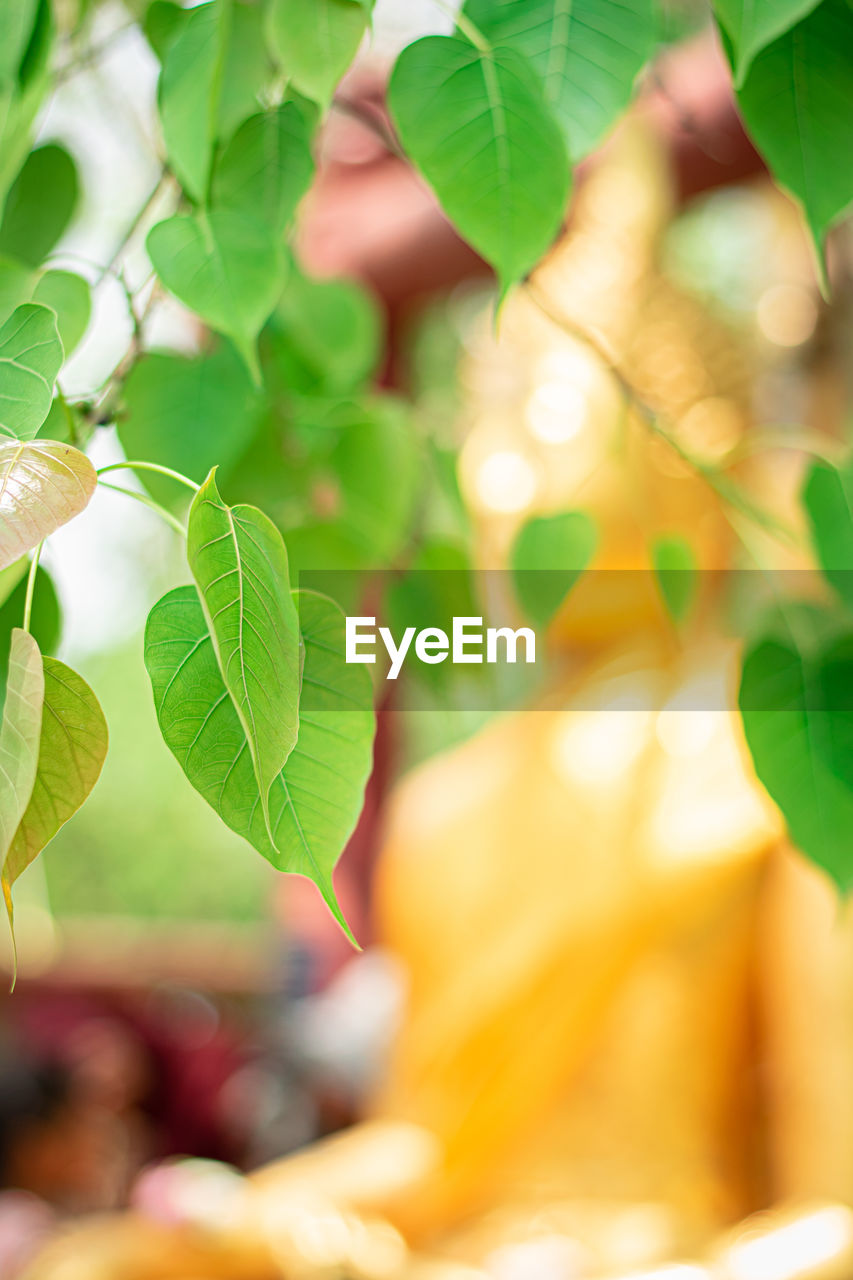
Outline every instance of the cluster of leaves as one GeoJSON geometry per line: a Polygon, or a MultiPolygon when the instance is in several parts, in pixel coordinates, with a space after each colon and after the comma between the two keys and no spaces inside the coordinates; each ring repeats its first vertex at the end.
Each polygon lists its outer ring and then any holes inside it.
{"type": "MultiPolygon", "coordinates": [[[[63,364],[87,331],[91,302],[87,280],[48,261],[75,211],[79,185],[72,157],[58,144],[31,147],[38,112],[52,85],[63,9],[47,0],[5,0],[0,23],[0,650],[9,666],[0,735],[2,868],[7,904],[14,879],[88,794],[102,763],[107,733],[94,694],[49,653],[59,634],[56,598],[37,557],[43,540],[84,508],[101,482],[84,450],[94,425],[113,422],[156,507],[181,529],[175,477],[195,489],[186,532],[190,584],[166,595],[150,613],[144,649],[162,735],[190,781],[226,822],[277,867],[313,876],[338,919],[330,873],[357,815],[370,762],[371,698],[364,669],[343,664],[341,610],[328,599],[291,589],[298,569],[374,569],[408,558],[418,567],[467,567],[458,545],[422,527],[425,485],[453,504],[452,459],[432,441],[419,441],[409,406],[372,388],[382,348],[379,318],[370,296],[353,284],[309,279],[296,262],[291,243],[296,209],[312,181],[319,128],[371,22],[372,0],[211,0],[188,8],[171,0],[137,0],[133,7],[160,66],[157,106],[171,213],[147,231],[146,249],[157,280],[208,331],[196,356],[147,349],[137,314],[135,341],[100,402],[69,403],[57,384],[63,364]],[[218,494],[218,482],[258,505],[228,506],[218,494]]],[[[453,35],[420,38],[402,51],[391,75],[387,104],[404,153],[422,173],[457,229],[494,268],[502,297],[547,252],[566,215],[573,167],[600,143],[624,110],[663,30],[658,0],[464,0],[453,35]]],[[[800,201],[818,249],[853,199],[842,129],[853,100],[853,12],[847,0],[713,0],[744,120],[775,177],[800,201]]],[[[532,520],[520,533],[511,557],[519,603],[534,623],[546,625],[595,551],[596,532],[581,512],[532,520]]],[[[679,624],[689,615],[694,588],[692,554],[683,542],[667,538],[650,551],[663,600],[679,624]]],[[[744,712],[759,771],[808,852],[834,869],[837,861],[797,819],[764,754],[772,745],[744,712]]],[[[847,499],[847,479],[813,477],[806,495],[825,565],[844,565],[818,514],[847,499]]],[[[824,793],[805,799],[826,814],[824,793]]]]}

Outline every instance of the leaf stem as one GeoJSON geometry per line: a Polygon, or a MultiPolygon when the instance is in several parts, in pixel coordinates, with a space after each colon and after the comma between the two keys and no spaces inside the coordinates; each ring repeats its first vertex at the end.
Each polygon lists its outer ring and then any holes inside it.
{"type": "Polygon", "coordinates": [[[180,521],[147,494],[103,481],[99,481],[100,487],[118,493],[136,500],[155,512],[176,532],[183,538],[187,538],[187,529],[180,521]]]}
{"type": "Polygon", "coordinates": [[[432,0],[435,4],[446,16],[450,17],[459,31],[482,53],[490,53],[492,48],[489,41],[469,17],[460,11],[456,10],[444,0],[432,0]]]}
{"type": "Polygon", "coordinates": [[[198,492],[200,486],[184,475],[170,468],[154,463],[136,460],[128,460],[107,465],[98,469],[96,473],[99,477],[113,471],[121,469],[142,470],[164,475],[182,484],[194,492],[198,492]]]}
{"type": "Polygon", "coordinates": [[[682,445],[673,431],[664,425],[655,407],[645,400],[621,368],[614,354],[607,349],[603,341],[561,314],[537,285],[528,277],[523,286],[528,297],[548,319],[565,333],[582,343],[595,355],[615,380],[625,403],[639,413],[650,432],[666,442],[682,461],[712,489],[720,499],[727,517],[729,507],[788,545],[796,545],[798,540],[794,531],[770,513],[754,504],[743,490],[725,474],[723,469],[706,463],[682,445]]]}
{"type": "Polygon", "coordinates": [[[35,549],[30,565],[28,574],[24,609],[22,629],[28,633],[30,629],[32,608],[36,577],[41,553],[44,543],[43,539],[35,549]]]}

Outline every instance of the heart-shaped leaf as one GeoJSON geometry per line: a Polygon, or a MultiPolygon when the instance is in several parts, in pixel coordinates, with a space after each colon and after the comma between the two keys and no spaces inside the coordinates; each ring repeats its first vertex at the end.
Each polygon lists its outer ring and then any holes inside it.
{"type": "Polygon", "coordinates": [[[27,440],[35,436],[50,410],[55,380],[63,361],[63,351],[54,313],[46,306],[29,303],[16,308],[0,330],[0,436],[27,440]]]}
{"type": "Polygon", "coordinates": [[[569,512],[548,516],[534,517],[523,525],[515,539],[511,553],[511,565],[516,596],[524,612],[535,625],[546,626],[557,611],[593,556],[598,542],[597,528],[591,518],[583,512],[569,512]]]}
{"type": "Polygon", "coordinates": [[[332,870],[357,820],[371,763],[374,722],[370,681],[363,667],[345,663],[344,616],[333,602],[309,592],[295,592],[305,649],[302,704],[298,741],[271,789],[269,827],[261,816],[261,801],[244,731],[225,687],[195,589],[184,587],[168,593],[152,608],[145,633],[145,661],[152,683],[156,710],[163,737],[190,781],[233,831],[238,832],[278,869],[303,874],[315,880],[340,926],[351,936],[333,894],[332,870]]]}
{"type": "Polygon", "coordinates": [[[38,267],[60,238],[72,218],[80,193],[75,163],[62,146],[52,143],[37,148],[31,152],[8,194],[0,228],[0,253],[33,267],[38,267]]]}
{"type": "Polygon", "coordinates": [[[302,0],[273,0],[269,15],[269,29],[271,42],[281,61],[282,67],[289,80],[298,91],[324,107],[328,105],[338,83],[354,57],[367,28],[372,3],[364,3],[359,0],[316,0],[309,6],[302,0]]]}
{"type": "Polygon", "coordinates": [[[263,222],[275,236],[280,236],[288,226],[300,200],[308,188],[314,171],[314,163],[311,148],[311,123],[305,111],[294,102],[287,102],[273,110],[252,116],[242,124],[226,147],[216,165],[213,178],[212,201],[214,207],[246,214],[263,222]]]}
{"type": "MultiPolygon", "coordinates": [[[[153,352],[138,360],[124,384],[118,432],[127,457],[162,464],[201,483],[215,464],[227,475],[228,467],[242,455],[255,434],[261,402],[255,391],[244,366],[231,344],[223,342],[212,354],[193,358],[173,353],[153,352]]],[[[141,472],[140,479],[158,501],[166,503],[185,500],[186,490],[156,473],[141,472]]]]}
{"type": "Polygon", "coordinates": [[[389,105],[406,151],[434,189],[443,208],[463,236],[497,270],[502,294],[533,267],[555,238],[564,215],[569,189],[569,165],[561,133],[544,99],[542,88],[529,63],[512,49],[500,48],[481,50],[461,38],[436,36],[423,38],[405,48],[396,63],[389,86],[389,105]]]}
{"type": "Polygon", "coordinates": [[[750,136],[766,160],[774,178],[801,203],[821,261],[825,234],[853,202],[853,167],[849,162],[849,137],[847,125],[853,105],[853,8],[844,0],[824,0],[812,13],[756,56],[737,98],[750,136]]]}
{"type": "Polygon", "coordinates": [[[6,0],[0,8],[0,89],[17,78],[18,70],[32,33],[38,7],[38,0],[6,0]]]}
{"type": "Polygon", "coordinates": [[[286,274],[286,256],[269,228],[242,213],[221,211],[193,216],[177,216],[157,224],[148,235],[147,246],[149,256],[164,285],[213,328],[231,337],[256,380],[260,380],[255,342],[262,325],[271,312],[281,292],[286,274]]]}
{"type": "Polygon", "coordinates": [[[75,349],[87,329],[91,313],[91,292],[87,281],[77,274],[63,270],[48,270],[41,275],[36,284],[33,294],[33,301],[49,308],[55,313],[58,332],[66,358],[75,349]]]}
{"type": "Polygon", "coordinates": [[[853,467],[848,463],[844,468],[837,468],[827,461],[816,461],[810,469],[803,488],[802,499],[809,521],[813,543],[824,575],[848,606],[853,610],[853,467]]]}
{"type": "Polygon", "coordinates": [[[228,506],[221,500],[212,472],[192,502],[188,524],[187,556],[198,590],[220,671],[246,737],[265,816],[272,782],[283,766],[297,739],[300,677],[300,643],[298,619],[290,593],[287,554],[280,533],[265,515],[251,505],[228,506]]]}
{"type": "Polygon", "coordinates": [[[42,658],[37,643],[28,632],[15,628],[12,634],[6,683],[6,695],[0,727],[0,856],[4,861],[31,797],[36,776],[44,694],[44,678],[42,658]]]}
{"type": "Polygon", "coordinates": [[[94,694],[82,677],[57,659],[45,657],[43,661],[43,707],[35,777],[28,803],[6,853],[2,873],[4,887],[9,889],[69,818],[82,806],[98,779],[107,752],[108,734],[103,713],[94,694]]]}
{"type": "MultiPolygon", "coordinates": [[[[53,652],[58,644],[61,632],[61,611],[55,588],[49,575],[43,566],[39,564],[36,574],[29,627],[30,632],[38,644],[42,654],[53,652]]],[[[29,565],[27,558],[22,558],[9,568],[6,573],[20,573],[20,578],[0,605],[0,673],[6,670],[11,646],[11,640],[14,629],[22,627],[24,615],[27,590],[27,572],[29,565]]],[[[5,698],[5,688],[0,688],[0,712],[5,698]]]]}
{"type": "Polygon", "coordinates": [[[679,535],[670,535],[657,538],[651,546],[651,558],[657,584],[669,615],[676,624],[682,623],[689,613],[695,598],[697,583],[697,565],[694,552],[687,539],[679,535]]]}
{"type": "Polygon", "coordinates": [[[69,445],[51,441],[25,443],[7,442],[0,444],[0,570],[12,563],[68,521],[85,509],[95,490],[97,478],[93,465],[85,455],[69,445]]]}
{"type": "Polygon", "coordinates": [[[831,876],[843,892],[853,887],[853,777],[850,770],[850,686],[853,664],[848,658],[839,683],[838,642],[824,639],[824,619],[813,610],[799,610],[782,630],[775,629],[750,646],[745,657],[739,693],[739,703],[747,742],[760,780],[785,816],[793,843],[831,876]]]}
{"type": "Polygon", "coordinates": [[[654,52],[658,34],[657,4],[649,0],[466,0],[463,12],[493,42],[511,47],[527,57],[541,78],[547,100],[561,126],[571,158],[577,162],[595,148],[629,104],[637,76],[654,52]]]}
{"type": "Polygon", "coordinates": [[[713,7],[717,18],[730,40],[734,57],[735,86],[741,86],[755,56],[764,48],[795,25],[816,7],[818,0],[750,0],[713,0],[713,7]]]}
{"type": "Polygon", "coordinates": [[[213,150],[217,129],[217,107],[225,55],[229,6],[216,3],[206,3],[190,9],[180,22],[174,39],[165,51],[158,92],[159,115],[168,157],[184,189],[196,202],[202,202],[207,195],[213,150]]]}

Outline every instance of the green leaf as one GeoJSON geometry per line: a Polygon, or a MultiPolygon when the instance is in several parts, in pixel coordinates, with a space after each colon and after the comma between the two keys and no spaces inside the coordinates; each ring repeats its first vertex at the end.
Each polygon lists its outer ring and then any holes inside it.
{"type": "Polygon", "coordinates": [[[512,47],[528,58],[541,79],[548,103],[562,129],[570,156],[577,162],[595,148],[629,105],[637,76],[655,50],[658,31],[657,5],[651,0],[466,0],[463,11],[491,41],[512,47]]]}
{"type": "Polygon", "coordinates": [[[42,146],[31,152],[8,194],[0,229],[0,253],[33,267],[37,267],[54,247],[70,223],[78,201],[79,185],[74,161],[65,148],[54,143],[42,146]]]}
{"type": "Polygon", "coordinates": [[[270,78],[272,66],[264,37],[263,7],[258,4],[245,4],[235,0],[231,5],[222,76],[218,88],[215,136],[219,139],[228,138],[246,118],[257,112],[261,107],[260,95],[270,78]]]}
{"type": "Polygon", "coordinates": [[[290,390],[313,395],[320,393],[336,396],[359,390],[375,373],[382,355],[383,341],[381,316],[374,298],[361,286],[349,280],[320,280],[309,278],[294,267],[264,336],[268,341],[270,364],[274,364],[279,378],[290,390]]]}
{"type": "Polygon", "coordinates": [[[402,403],[387,397],[373,401],[354,412],[330,458],[330,465],[339,489],[338,518],[354,541],[363,547],[371,563],[381,568],[392,562],[407,539],[415,503],[419,470],[419,455],[410,414],[402,403]]]}
{"type": "Polygon", "coordinates": [[[730,39],[734,57],[735,87],[741,86],[753,60],[760,51],[795,25],[816,7],[818,0],[751,0],[712,0],[716,17],[730,39]]]}
{"type": "Polygon", "coordinates": [[[142,26],[144,35],[159,61],[163,62],[168,51],[182,29],[187,17],[191,11],[171,0],[152,0],[146,10],[142,26]]]}
{"type": "Polygon", "coordinates": [[[514,541],[510,559],[516,596],[525,615],[537,626],[547,626],[594,555],[598,540],[597,529],[592,519],[582,511],[532,518],[521,527],[514,541]]]}
{"type": "Polygon", "coordinates": [[[676,624],[682,623],[690,612],[695,598],[697,583],[697,565],[694,552],[687,539],[679,535],[658,537],[652,544],[651,555],[656,581],[669,615],[676,624]]]}
{"type": "Polygon", "coordinates": [[[218,107],[228,33],[229,6],[215,2],[199,5],[188,12],[173,41],[166,48],[158,90],[159,113],[167,154],[176,174],[189,195],[200,203],[207,197],[213,149],[218,127],[218,107]]]}
{"type": "Polygon", "coordinates": [[[33,31],[38,7],[37,0],[5,0],[0,7],[0,87],[17,78],[18,72],[33,31]]]}
{"type": "Polygon", "coordinates": [[[851,637],[846,637],[847,654],[840,686],[838,681],[837,640],[827,639],[825,621],[814,611],[802,610],[790,618],[791,624],[762,637],[747,650],[740,684],[739,701],[747,742],[760,780],[785,817],[793,844],[826,871],[845,892],[853,886],[853,780],[850,776],[851,688],[853,684],[853,663],[849,654],[851,637]]]}
{"type": "Polygon", "coordinates": [[[809,16],[758,54],[737,97],[747,130],[778,183],[789,191],[801,205],[821,263],[826,231],[846,212],[853,201],[853,168],[850,164],[847,122],[853,112],[853,9],[843,0],[824,0],[809,16]]]}
{"type": "Polygon", "coordinates": [[[30,439],[35,435],[50,410],[55,380],[63,361],[63,350],[57,329],[55,314],[46,307],[36,304],[26,304],[16,308],[0,330],[0,435],[18,439],[30,439]]]}
{"type": "Polygon", "coordinates": [[[75,349],[87,329],[91,313],[91,292],[87,281],[75,273],[63,270],[48,270],[40,277],[32,294],[34,302],[48,307],[55,313],[57,327],[65,358],[75,349]]]}
{"type": "Polygon", "coordinates": [[[8,442],[0,443],[0,569],[5,568],[83,510],[89,502],[97,483],[95,470],[88,458],[70,445],[48,441],[26,443],[8,442]]]}
{"type": "Polygon", "coordinates": [[[300,645],[298,621],[289,588],[287,554],[280,533],[262,512],[245,504],[230,508],[221,500],[212,473],[194,499],[189,513],[187,556],[198,590],[224,684],[233,702],[247,740],[264,812],[267,816],[270,786],[296,742],[299,719],[300,645]]]}
{"type": "Polygon", "coordinates": [[[97,781],[106,755],[108,743],[107,725],[96,697],[82,677],[57,659],[46,657],[43,661],[43,706],[36,772],[28,803],[6,854],[2,872],[4,891],[8,891],[20,875],[85,801],[97,781]]]}
{"type": "Polygon", "coordinates": [[[530,64],[511,49],[479,50],[461,38],[436,36],[423,38],[403,50],[395,66],[389,87],[389,105],[405,149],[434,189],[445,212],[464,237],[496,269],[502,294],[534,266],[555,239],[564,215],[569,189],[569,168],[563,140],[530,64]]]}
{"type": "MultiPolygon", "coordinates": [[[[191,358],[173,353],[152,352],[142,357],[129,373],[122,392],[122,412],[117,423],[119,436],[127,458],[160,463],[200,483],[217,463],[222,474],[240,457],[255,435],[261,403],[241,361],[230,344],[222,343],[211,355],[191,358]]],[[[158,501],[172,505],[186,495],[174,482],[154,473],[140,471],[139,479],[158,501]]]]}
{"type": "Polygon", "coordinates": [[[819,562],[826,578],[849,608],[853,609],[853,469],[849,464],[840,470],[826,461],[815,461],[807,475],[802,494],[803,504],[809,521],[812,538],[819,562]]]}
{"type": "Polygon", "coordinates": [[[300,92],[325,108],[330,102],[338,83],[354,58],[368,26],[372,3],[360,3],[356,0],[316,0],[309,6],[302,0],[272,0],[269,16],[269,30],[271,43],[291,84],[300,92]]]}
{"type": "Polygon", "coordinates": [[[36,775],[44,693],[44,679],[42,659],[37,643],[29,633],[17,628],[12,633],[6,684],[6,694],[0,730],[0,854],[4,861],[30,799],[36,775]]]}
{"type": "Polygon", "coordinates": [[[267,227],[242,214],[224,211],[194,216],[178,216],[159,223],[149,233],[147,247],[150,258],[164,285],[213,328],[232,338],[256,381],[260,379],[255,344],[260,329],[274,307],[286,278],[286,257],[267,227]]]}
{"type": "MultiPolygon", "coordinates": [[[[54,651],[60,639],[61,617],[59,602],[53,582],[46,570],[41,565],[37,568],[29,629],[43,654],[54,651]]],[[[0,607],[0,672],[6,671],[11,645],[11,640],[14,629],[22,626],[27,588],[27,572],[30,562],[23,557],[16,565],[21,576],[0,607]]],[[[0,712],[5,698],[5,688],[0,693],[0,712]]]]}
{"type": "Polygon", "coordinates": [[[50,54],[54,34],[50,0],[38,0],[35,24],[18,71],[17,82],[0,83],[0,205],[18,173],[29,151],[34,121],[50,84],[50,54]]]}
{"type": "Polygon", "coordinates": [[[311,182],[314,166],[311,144],[312,125],[305,112],[295,102],[286,102],[277,108],[252,116],[242,124],[224,150],[215,167],[212,190],[212,203],[215,208],[246,214],[263,222],[275,236],[280,236],[290,223],[298,204],[311,182]]]}
{"type": "Polygon", "coordinates": [[[0,324],[5,323],[16,307],[30,300],[37,280],[37,273],[30,268],[11,259],[0,258],[0,324]]]}
{"type": "Polygon", "coordinates": [[[207,626],[194,589],[184,587],[168,593],[151,609],[145,634],[145,661],[152,684],[157,715],[163,737],[190,781],[230,828],[245,838],[278,869],[307,875],[317,883],[331,911],[350,937],[332,888],[332,870],[357,820],[371,763],[371,747],[374,724],[370,681],[364,668],[344,662],[344,616],[332,602],[308,592],[295,593],[304,643],[303,704],[297,743],[271,788],[269,831],[261,818],[260,798],[244,730],[226,693],[207,626]]]}

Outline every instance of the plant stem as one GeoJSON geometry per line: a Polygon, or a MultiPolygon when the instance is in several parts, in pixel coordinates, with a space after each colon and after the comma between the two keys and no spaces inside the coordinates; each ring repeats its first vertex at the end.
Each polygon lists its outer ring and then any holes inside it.
{"type": "Polygon", "coordinates": [[[621,368],[613,354],[608,351],[601,340],[558,312],[547,297],[529,278],[522,285],[528,297],[548,319],[565,333],[585,345],[599,360],[615,380],[626,405],[636,410],[642,418],[650,432],[666,442],[679,458],[715,492],[722,502],[728,518],[727,508],[731,508],[786,543],[796,545],[797,535],[773,515],[754,504],[738,485],[729,478],[722,469],[704,462],[681,444],[674,432],[664,425],[657,410],[645,400],[621,368]]]}
{"type": "Polygon", "coordinates": [[[444,0],[432,0],[435,4],[444,14],[452,19],[457,29],[482,53],[491,53],[491,44],[475,24],[465,15],[461,12],[456,10],[444,0]]]}
{"type": "Polygon", "coordinates": [[[123,469],[139,470],[152,472],[166,476],[182,484],[194,492],[198,492],[200,487],[197,483],[180,473],[170,468],[158,464],[135,460],[130,460],[110,464],[98,469],[96,474],[100,477],[112,471],[123,469]]]}
{"type": "Polygon", "coordinates": [[[127,245],[141,225],[164,188],[171,180],[171,174],[164,165],[153,188],[133,218],[115,249],[108,263],[102,268],[98,283],[107,275],[113,272],[119,261],[127,245]]]}
{"type": "Polygon", "coordinates": [[[35,549],[30,565],[28,574],[24,609],[22,629],[28,633],[30,628],[35,582],[41,553],[44,543],[43,539],[35,549]]]}
{"type": "Polygon", "coordinates": [[[142,492],[129,489],[103,481],[99,481],[100,486],[104,488],[131,498],[141,503],[158,514],[167,524],[185,540],[187,536],[187,529],[169,512],[152,498],[142,492]]]}

